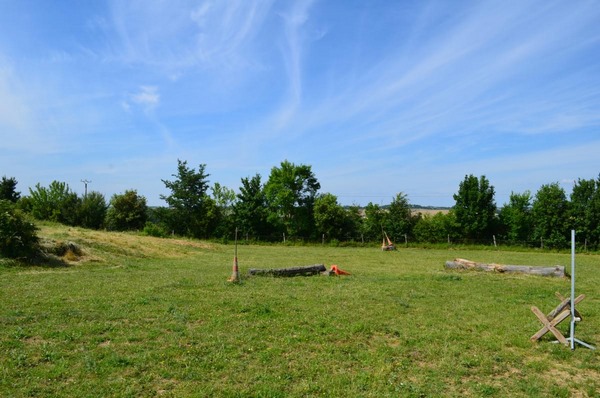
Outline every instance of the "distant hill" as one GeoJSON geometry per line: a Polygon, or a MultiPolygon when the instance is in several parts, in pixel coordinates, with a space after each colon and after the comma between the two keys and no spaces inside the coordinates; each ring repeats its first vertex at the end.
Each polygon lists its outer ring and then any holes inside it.
{"type": "MultiPolygon", "coordinates": [[[[451,207],[437,206],[410,205],[411,210],[413,214],[432,215],[439,213],[447,214],[451,209],[451,207]]],[[[360,214],[364,216],[364,207],[360,207],[359,210],[360,214]]],[[[382,205],[380,209],[388,209],[390,205],[382,205]]],[[[345,208],[349,208],[351,206],[344,206],[345,208]]]]}

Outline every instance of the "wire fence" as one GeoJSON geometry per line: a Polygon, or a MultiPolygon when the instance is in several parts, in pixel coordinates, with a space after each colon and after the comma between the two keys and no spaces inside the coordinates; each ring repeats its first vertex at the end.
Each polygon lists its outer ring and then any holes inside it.
{"type": "MultiPolygon", "coordinates": [[[[538,240],[509,240],[495,235],[475,239],[471,238],[464,238],[448,235],[447,239],[433,241],[419,240],[407,234],[397,237],[389,236],[396,248],[407,247],[429,247],[433,245],[442,247],[475,246],[495,248],[521,248],[551,250],[569,249],[571,244],[567,241],[562,242],[538,240]]],[[[238,236],[238,242],[242,244],[275,244],[298,245],[351,246],[357,246],[374,247],[382,245],[382,239],[362,234],[332,238],[323,233],[318,237],[290,235],[284,233],[264,235],[254,235],[242,232],[238,236]]],[[[596,252],[600,247],[600,242],[594,242],[584,239],[577,243],[577,250],[581,252],[596,252]]],[[[225,242],[236,239],[234,233],[233,235],[220,239],[225,242]]]]}

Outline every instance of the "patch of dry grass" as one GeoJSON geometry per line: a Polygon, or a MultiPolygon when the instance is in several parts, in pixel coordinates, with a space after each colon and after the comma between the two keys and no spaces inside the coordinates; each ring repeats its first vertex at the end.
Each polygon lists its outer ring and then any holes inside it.
{"type": "Polygon", "coordinates": [[[58,227],[52,224],[41,224],[39,234],[47,240],[51,240],[56,245],[60,245],[66,242],[73,242],[81,247],[82,252],[78,254],[68,251],[60,256],[66,263],[103,262],[108,262],[115,257],[150,258],[182,258],[201,250],[213,249],[214,245],[202,241],[187,239],[168,239],[142,235],[132,232],[118,232],[90,230],[76,227],[58,227]]]}

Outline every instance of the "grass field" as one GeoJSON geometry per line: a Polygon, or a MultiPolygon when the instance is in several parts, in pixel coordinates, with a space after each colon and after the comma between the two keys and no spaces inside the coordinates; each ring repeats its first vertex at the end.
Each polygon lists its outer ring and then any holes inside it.
{"type": "MultiPolygon", "coordinates": [[[[542,326],[529,309],[534,304],[547,314],[558,302],[554,293],[570,294],[569,279],[444,270],[444,261],[459,257],[485,262],[537,265],[570,265],[569,253],[400,248],[397,252],[382,252],[376,248],[293,247],[239,245],[238,254],[243,281],[238,285],[225,282],[232,272],[233,246],[182,240],[154,238],[45,225],[39,235],[59,241],[74,241],[85,250],[83,257],[67,256],[71,261],[66,266],[26,267],[0,262],[0,397],[358,397],[600,397],[600,363],[598,350],[571,349],[552,342],[549,334],[536,344],[528,339],[542,326]],[[319,263],[336,264],[353,275],[346,277],[317,276],[289,278],[245,277],[248,268],[276,268],[319,263]]],[[[600,346],[600,255],[577,255],[577,292],[588,296],[578,307],[583,316],[576,337],[600,346]]],[[[568,320],[559,326],[565,334],[568,330],[568,320]]]]}

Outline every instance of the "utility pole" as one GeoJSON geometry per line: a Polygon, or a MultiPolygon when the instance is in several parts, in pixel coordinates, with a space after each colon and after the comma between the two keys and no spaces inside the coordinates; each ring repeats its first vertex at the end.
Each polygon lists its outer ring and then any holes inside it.
{"type": "Polygon", "coordinates": [[[87,181],[89,180],[85,179],[80,181],[83,183],[84,183],[85,190],[84,193],[84,198],[88,197],[87,196],[87,188],[88,184],[92,182],[93,181],[87,181]]]}

